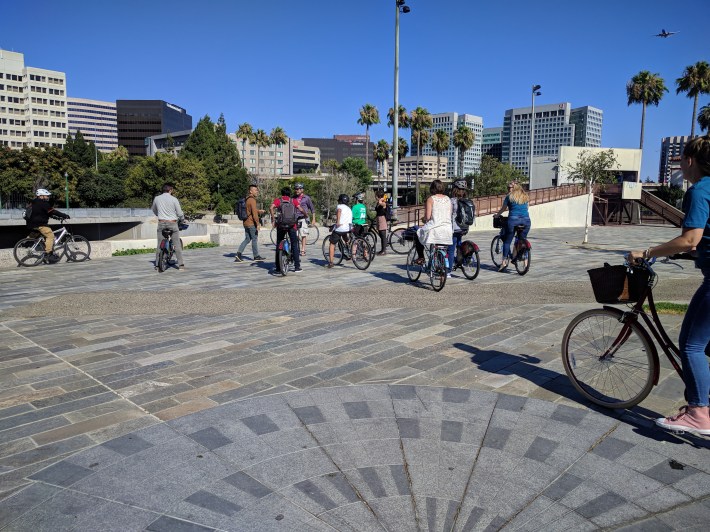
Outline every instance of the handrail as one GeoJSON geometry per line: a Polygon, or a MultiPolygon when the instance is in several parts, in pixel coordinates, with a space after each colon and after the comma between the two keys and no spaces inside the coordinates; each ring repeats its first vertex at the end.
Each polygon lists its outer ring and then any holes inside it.
{"type": "Polygon", "coordinates": [[[647,191],[642,190],[641,199],[639,202],[645,207],[656,213],[664,219],[677,227],[681,226],[684,219],[684,213],[680,210],[647,191]]]}

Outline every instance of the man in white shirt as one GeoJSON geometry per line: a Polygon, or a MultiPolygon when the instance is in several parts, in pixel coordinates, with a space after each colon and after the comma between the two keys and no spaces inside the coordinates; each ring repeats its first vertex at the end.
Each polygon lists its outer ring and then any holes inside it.
{"type": "Polygon", "coordinates": [[[335,247],[342,238],[347,245],[348,239],[348,234],[351,230],[352,219],[352,211],[348,205],[349,201],[349,197],[345,194],[341,194],[338,199],[338,204],[336,210],[336,225],[334,230],[330,236],[329,257],[329,261],[325,268],[333,268],[335,247]]]}
{"type": "Polygon", "coordinates": [[[174,188],[172,184],[167,183],[162,186],[162,194],[155,197],[152,206],[152,210],[158,218],[157,235],[157,239],[158,245],[156,249],[155,268],[157,271],[160,249],[160,244],[163,238],[162,233],[163,229],[168,229],[173,230],[172,239],[178,264],[179,271],[184,271],[184,266],[182,252],[182,248],[179,235],[179,224],[184,223],[184,215],[179,202],[172,194],[174,188]]]}

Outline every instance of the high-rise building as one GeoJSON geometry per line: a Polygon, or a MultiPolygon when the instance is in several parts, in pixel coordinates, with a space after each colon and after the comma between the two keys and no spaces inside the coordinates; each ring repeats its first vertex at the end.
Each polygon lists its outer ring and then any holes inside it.
{"type": "MultiPolygon", "coordinates": [[[[440,155],[447,158],[447,169],[446,174],[447,178],[452,179],[461,175],[459,151],[453,144],[454,133],[459,125],[465,125],[474,132],[474,145],[464,153],[463,176],[477,172],[480,168],[482,153],[482,142],[483,122],[482,117],[467,114],[451,113],[432,114],[433,127],[427,129],[430,140],[436,130],[444,130],[449,136],[449,148],[440,155]]],[[[422,155],[437,155],[429,143],[422,148],[422,155]]],[[[413,141],[410,151],[413,156],[417,155],[418,148],[413,141]]]]}
{"type": "Polygon", "coordinates": [[[16,149],[27,147],[60,147],[64,145],[67,131],[66,76],[64,72],[49,70],[26,66],[24,62],[24,54],[0,49],[0,145],[16,149]]]}
{"type": "Polygon", "coordinates": [[[301,140],[292,140],[290,144],[290,152],[292,164],[292,172],[294,175],[304,172],[315,172],[320,166],[320,150],[316,147],[308,146],[301,140]]]}
{"type": "Polygon", "coordinates": [[[603,112],[599,109],[589,106],[586,106],[578,108],[572,109],[570,113],[570,123],[575,125],[574,146],[596,148],[601,146],[603,116],[603,112]]]}
{"type": "Polygon", "coordinates": [[[293,173],[291,166],[291,160],[290,156],[292,140],[289,138],[285,144],[274,144],[264,147],[260,147],[247,141],[243,142],[233,133],[228,135],[231,140],[235,143],[243,165],[246,170],[251,174],[261,176],[268,175],[272,176],[289,175],[293,173]]]}
{"type": "Polygon", "coordinates": [[[79,130],[85,140],[94,142],[100,152],[110,152],[118,148],[118,135],[117,126],[116,103],[96,100],[68,97],[67,102],[68,124],[69,131],[74,137],[79,130]]]}
{"type": "Polygon", "coordinates": [[[658,182],[667,185],[671,184],[671,177],[680,171],[680,159],[686,144],[691,140],[691,136],[674,136],[672,137],[665,137],[662,139],[660,160],[658,182]]]}
{"type": "MultiPolygon", "coordinates": [[[[320,157],[321,163],[331,159],[341,163],[349,157],[365,159],[367,139],[366,135],[334,135],[333,138],[303,138],[303,143],[307,146],[317,147],[320,151],[320,157]]],[[[367,167],[374,173],[376,170],[374,154],[375,143],[369,142],[369,147],[367,151],[367,167]]]]}
{"type": "Polygon", "coordinates": [[[488,155],[500,161],[502,157],[502,137],[503,127],[493,127],[491,128],[484,128],[482,132],[482,156],[488,155]]]}
{"type": "Polygon", "coordinates": [[[130,155],[145,155],[148,137],[165,133],[170,133],[192,129],[192,118],[182,107],[160,100],[117,100],[116,105],[118,129],[118,144],[126,147],[130,155]]]}

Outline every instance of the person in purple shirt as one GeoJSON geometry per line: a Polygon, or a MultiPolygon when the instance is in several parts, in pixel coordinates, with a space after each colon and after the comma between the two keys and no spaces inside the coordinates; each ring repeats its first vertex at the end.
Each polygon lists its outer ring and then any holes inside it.
{"type": "Polygon", "coordinates": [[[308,195],[304,193],[304,185],[298,182],[295,186],[295,196],[304,212],[299,211],[298,224],[298,233],[301,240],[300,255],[305,256],[306,254],[306,244],[308,232],[308,216],[311,216],[311,224],[315,225],[316,222],[314,205],[312,199],[308,195]]]}

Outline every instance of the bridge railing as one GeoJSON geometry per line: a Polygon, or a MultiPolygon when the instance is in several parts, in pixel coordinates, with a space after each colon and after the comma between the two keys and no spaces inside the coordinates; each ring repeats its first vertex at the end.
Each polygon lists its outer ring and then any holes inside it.
{"type": "MultiPolygon", "coordinates": [[[[56,205],[57,209],[69,215],[74,219],[89,218],[142,218],[155,216],[151,209],[141,208],[73,208],[65,209],[60,205],[56,205]]],[[[5,220],[21,220],[24,210],[24,205],[22,208],[4,209],[0,209],[0,221],[5,220]]]]}

